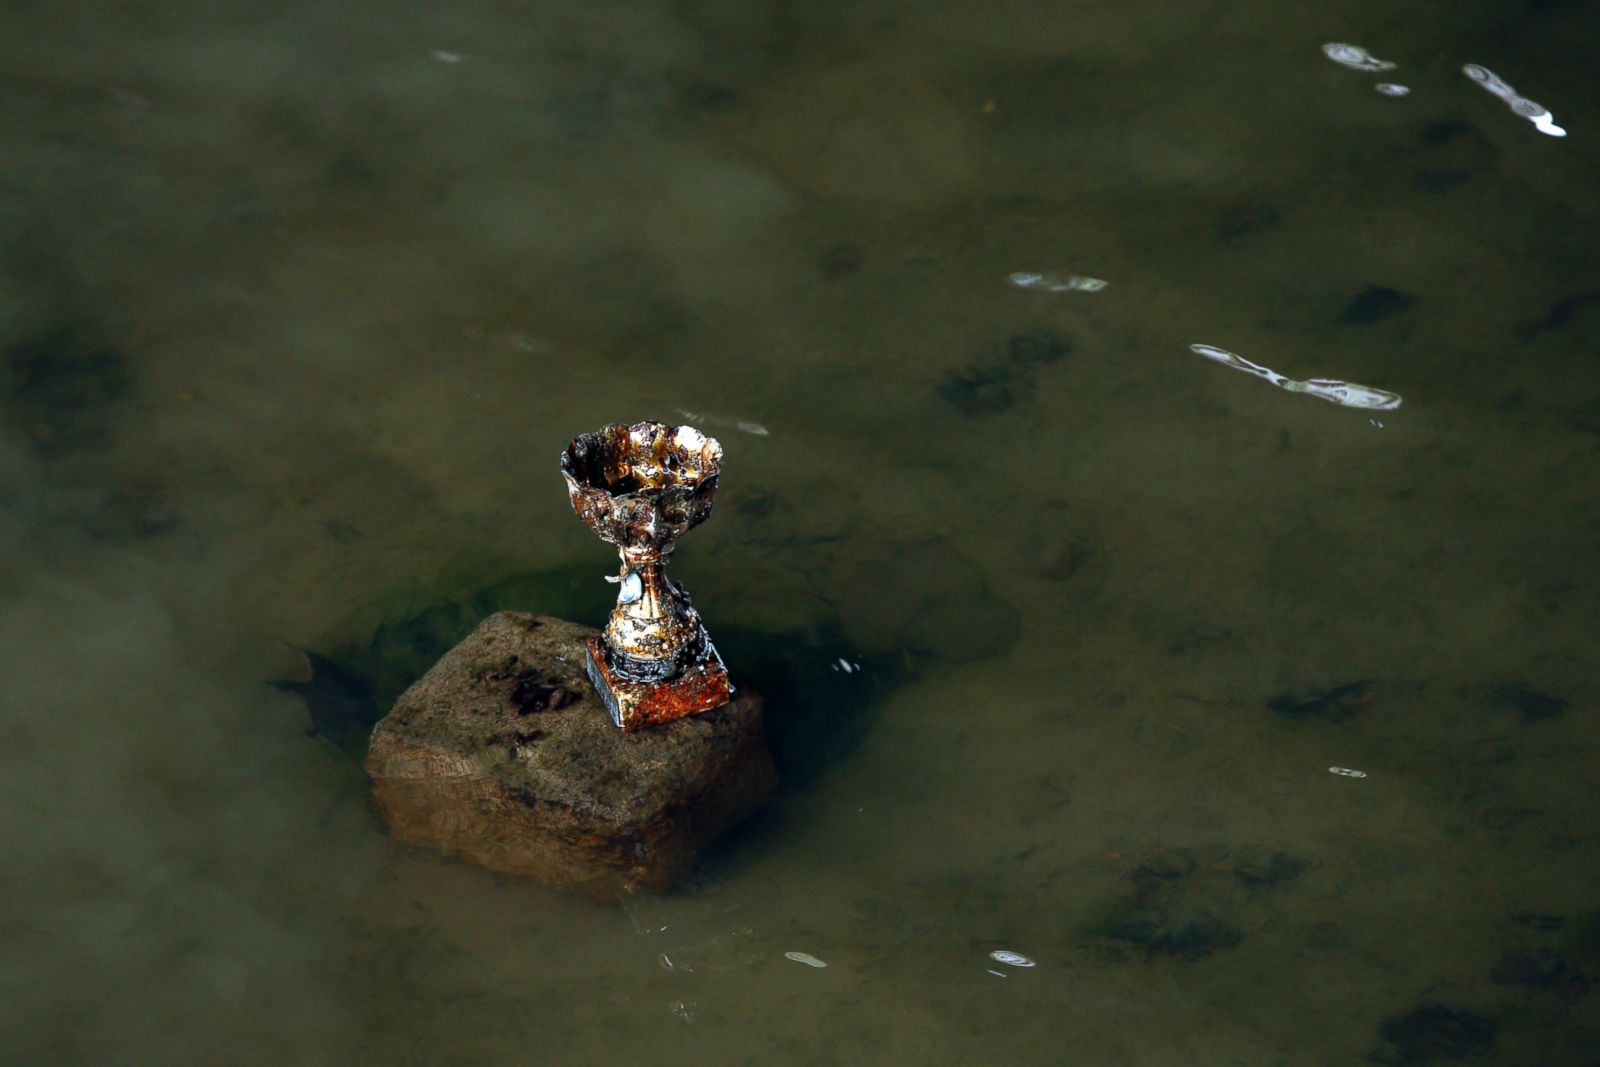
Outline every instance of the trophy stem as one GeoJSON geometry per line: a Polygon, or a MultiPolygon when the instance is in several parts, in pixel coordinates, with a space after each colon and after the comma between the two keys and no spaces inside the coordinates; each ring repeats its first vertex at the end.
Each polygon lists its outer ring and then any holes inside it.
{"type": "Polygon", "coordinates": [[[686,592],[665,576],[664,569],[670,553],[651,554],[644,558],[624,552],[618,602],[601,636],[589,639],[585,667],[615,723],[625,731],[671,720],[725,704],[733,693],[725,668],[686,592]]]}
{"type": "Polygon", "coordinates": [[[627,593],[626,584],[631,574],[638,578],[638,595],[634,614],[640,617],[654,619],[665,619],[669,614],[671,587],[664,574],[665,559],[651,561],[638,564],[636,568],[624,559],[623,570],[624,589],[619,595],[619,605],[623,602],[621,597],[627,593]]]}

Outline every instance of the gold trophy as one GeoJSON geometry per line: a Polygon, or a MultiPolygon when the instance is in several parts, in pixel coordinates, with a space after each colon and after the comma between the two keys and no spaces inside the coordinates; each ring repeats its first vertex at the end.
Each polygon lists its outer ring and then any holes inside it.
{"type": "Polygon", "coordinates": [[[721,444],[692,427],[645,421],[631,425],[615,424],[577,437],[562,454],[560,464],[575,512],[601,539],[618,547],[621,563],[619,599],[601,635],[587,640],[587,672],[618,727],[627,732],[716,708],[729,701],[732,691],[726,670],[687,594],[665,576],[664,567],[678,538],[710,516],[722,459],[721,444]]]}

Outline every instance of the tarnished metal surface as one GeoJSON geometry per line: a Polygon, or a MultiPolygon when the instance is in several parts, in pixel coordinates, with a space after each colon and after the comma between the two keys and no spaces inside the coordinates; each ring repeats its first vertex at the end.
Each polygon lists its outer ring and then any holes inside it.
{"type": "Polygon", "coordinates": [[[707,640],[703,659],[684,668],[674,678],[658,681],[640,681],[623,677],[608,666],[605,646],[602,637],[588,639],[585,659],[587,672],[616,725],[625,732],[655,725],[719,707],[731,700],[732,690],[726,670],[714,646],[707,640]]]}
{"type": "Polygon", "coordinates": [[[722,445],[691,427],[641,421],[631,426],[616,424],[577,437],[561,456],[561,468],[576,512],[602,539],[619,547],[625,561],[639,563],[663,559],[680,536],[710,516],[722,459],[722,445]]]}
{"type": "Polygon", "coordinates": [[[618,725],[626,731],[716,707],[730,699],[726,672],[686,593],[662,573],[676,540],[710,515],[722,460],[721,444],[692,427],[645,421],[630,425],[614,424],[576,438],[562,454],[560,467],[576,514],[604,540],[617,546],[622,559],[618,603],[608,619],[590,673],[618,725]]]}

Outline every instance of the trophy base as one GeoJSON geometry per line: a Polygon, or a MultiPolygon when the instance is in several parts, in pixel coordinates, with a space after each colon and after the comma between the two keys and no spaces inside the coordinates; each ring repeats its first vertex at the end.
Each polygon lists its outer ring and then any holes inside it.
{"type": "Polygon", "coordinates": [[[587,639],[585,661],[588,675],[616,725],[625,733],[720,707],[731,699],[732,687],[720,656],[708,639],[705,643],[705,654],[701,662],[686,668],[673,678],[654,682],[636,682],[620,677],[606,662],[602,637],[597,636],[587,639]]]}

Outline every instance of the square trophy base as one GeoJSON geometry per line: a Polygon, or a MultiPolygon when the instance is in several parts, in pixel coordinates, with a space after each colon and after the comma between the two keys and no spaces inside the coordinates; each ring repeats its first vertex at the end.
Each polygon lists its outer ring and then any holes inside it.
{"type": "Polygon", "coordinates": [[[706,655],[701,663],[687,667],[674,678],[657,682],[635,682],[619,677],[605,662],[603,638],[597,636],[587,639],[585,661],[588,675],[616,725],[625,733],[719,707],[731,699],[732,691],[727,672],[719,655],[710,641],[706,640],[706,655]]]}

